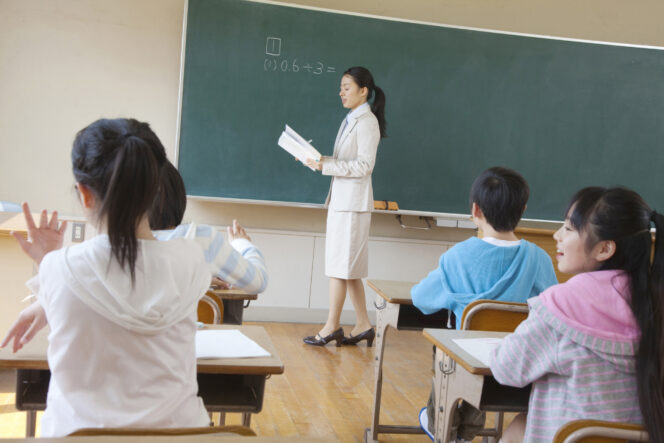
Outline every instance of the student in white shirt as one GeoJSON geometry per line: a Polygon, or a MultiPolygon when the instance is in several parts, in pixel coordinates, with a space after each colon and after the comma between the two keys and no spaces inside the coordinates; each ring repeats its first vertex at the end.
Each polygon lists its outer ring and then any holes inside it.
{"type": "MultiPolygon", "coordinates": [[[[40,253],[52,246],[35,243],[22,244],[40,264],[39,274],[28,283],[39,300],[21,316],[31,316],[30,309],[45,312],[44,320],[36,314],[32,326],[48,321],[50,327],[48,355],[51,376],[46,409],[41,421],[42,437],[63,436],[83,427],[194,427],[209,424],[208,415],[197,393],[195,347],[196,309],[199,300],[209,286],[211,277],[200,249],[196,244],[182,239],[165,242],[156,241],[149,227],[148,214],[159,187],[160,169],[167,160],[163,146],[147,124],[130,119],[97,120],[77,134],[72,151],[72,165],[79,197],[88,221],[96,226],[100,235],[84,243],[50,252],[41,259],[40,253]]],[[[18,320],[19,328],[12,328],[1,346],[13,340],[15,349],[25,342],[25,322],[18,320]]],[[[53,225],[42,223],[39,228],[57,234],[57,219],[53,225]]]]}

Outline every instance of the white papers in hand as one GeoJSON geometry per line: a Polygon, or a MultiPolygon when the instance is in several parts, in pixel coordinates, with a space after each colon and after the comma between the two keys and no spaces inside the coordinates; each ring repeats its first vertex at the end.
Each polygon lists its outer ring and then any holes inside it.
{"type": "Polygon", "coordinates": [[[243,334],[238,330],[198,330],[195,337],[196,351],[196,357],[202,359],[231,358],[265,357],[269,357],[271,354],[264,349],[255,342],[243,334]]]}
{"type": "Polygon", "coordinates": [[[313,146],[289,126],[285,124],[285,129],[282,133],[278,141],[278,145],[288,152],[303,163],[305,163],[306,159],[312,159],[316,161],[320,161],[321,155],[313,146]]]}
{"type": "Polygon", "coordinates": [[[486,366],[490,366],[490,356],[492,352],[501,342],[503,338],[495,338],[483,337],[485,338],[453,339],[454,342],[468,353],[481,362],[486,366]]]}

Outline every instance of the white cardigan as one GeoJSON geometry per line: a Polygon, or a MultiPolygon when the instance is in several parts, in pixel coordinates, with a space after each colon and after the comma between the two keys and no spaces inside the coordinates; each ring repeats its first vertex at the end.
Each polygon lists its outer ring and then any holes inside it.
{"type": "Polygon", "coordinates": [[[343,121],[339,130],[335,144],[333,157],[324,157],[322,164],[322,174],[333,176],[328,194],[325,203],[326,207],[338,211],[349,211],[364,212],[373,210],[373,193],[371,176],[375,163],[377,149],[380,139],[380,133],[378,121],[367,105],[364,109],[351,116],[345,131],[343,121]]]}

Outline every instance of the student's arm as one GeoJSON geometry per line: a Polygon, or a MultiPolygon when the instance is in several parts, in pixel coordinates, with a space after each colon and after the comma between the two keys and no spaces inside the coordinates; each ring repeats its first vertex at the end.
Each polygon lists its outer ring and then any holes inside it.
{"type": "Polygon", "coordinates": [[[548,373],[560,373],[558,365],[558,346],[559,338],[556,332],[538,318],[537,314],[531,309],[528,319],[521,323],[514,333],[506,337],[492,354],[490,368],[495,379],[501,384],[518,387],[523,387],[541,378],[548,373]]]}
{"type": "Polygon", "coordinates": [[[544,251],[540,249],[539,254],[539,259],[540,263],[538,269],[538,273],[536,277],[534,288],[534,292],[538,294],[549,288],[551,286],[558,284],[557,278],[550,256],[544,251]]]}
{"type": "MultiPolygon", "coordinates": [[[[411,296],[414,304],[419,310],[425,314],[431,314],[439,311],[442,309],[452,309],[452,300],[449,293],[444,288],[442,282],[442,268],[439,266],[426,277],[411,289],[411,296]]],[[[441,256],[441,262],[443,260],[441,256]]]]}
{"type": "Polygon", "coordinates": [[[197,240],[205,243],[204,248],[206,261],[210,265],[210,269],[214,275],[232,285],[240,288],[250,293],[260,293],[265,290],[268,280],[267,272],[263,256],[258,248],[252,243],[246,234],[239,237],[236,233],[245,231],[235,220],[232,227],[229,227],[229,241],[225,239],[222,233],[211,229],[211,236],[202,238],[197,236],[197,240]]]}
{"type": "Polygon", "coordinates": [[[364,177],[371,174],[375,164],[377,148],[380,140],[380,132],[377,121],[374,119],[366,118],[358,121],[356,129],[358,147],[357,158],[353,160],[342,160],[331,158],[326,158],[322,160],[322,175],[349,177],[364,177]]]}
{"type": "Polygon", "coordinates": [[[0,348],[4,348],[13,340],[12,352],[17,352],[35,336],[37,332],[47,325],[47,321],[45,311],[39,302],[34,302],[20,313],[17,319],[10,328],[3,340],[0,344],[0,348]]]}

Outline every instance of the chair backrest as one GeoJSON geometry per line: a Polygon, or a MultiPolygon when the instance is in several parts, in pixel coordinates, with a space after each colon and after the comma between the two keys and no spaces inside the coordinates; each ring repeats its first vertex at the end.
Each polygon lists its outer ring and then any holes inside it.
{"type": "Polygon", "coordinates": [[[528,305],[525,303],[507,302],[490,300],[476,300],[466,306],[462,314],[461,329],[466,330],[477,330],[503,332],[513,332],[520,323],[528,317],[528,305]]]}
{"type": "Polygon", "coordinates": [[[641,425],[628,423],[610,422],[584,419],[569,422],[559,428],[554,438],[554,443],[624,443],[630,441],[638,441],[645,442],[649,441],[647,433],[641,425]]]}
{"type": "Polygon", "coordinates": [[[211,324],[218,324],[222,323],[223,315],[223,304],[217,302],[217,300],[207,293],[206,293],[199,302],[197,310],[198,320],[204,323],[211,324]]]}
{"type": "Polygon", "coordinates": [[[224,426],[214,426],[183,428],[88,428],[80,429],[68,435],[72,436],[166,436],[190,435],[203,434],[232,434],[246,436],[257,436],[251,428],[237,425],[226,425],[224,426]]]}

